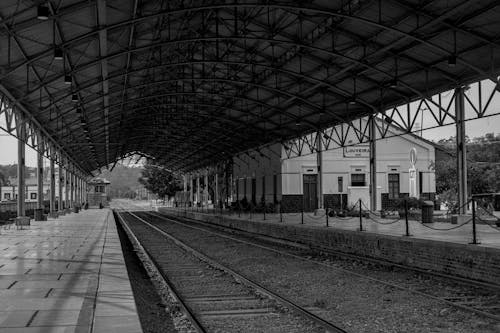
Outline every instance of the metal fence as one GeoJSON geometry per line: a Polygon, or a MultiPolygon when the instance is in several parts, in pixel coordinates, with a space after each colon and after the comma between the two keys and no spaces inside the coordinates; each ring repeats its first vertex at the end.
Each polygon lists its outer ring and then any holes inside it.
{"type": "MultiPolygon", "coordinates": [[[[0,202],[0,212],[16,212],[17,210],[17,202],[0,202]]],[[[37,207],[37,202],[33,202],[32,201],[28,202],[25,202],[26,211],[27,210],[36,209],[37,207]]]]}
{"type": "Polygon", "coordinates": [[[292,213],[283,212],[279,203],[273,211],[260,207],[236,205],[228,208],[201,206],[192,206],[188,204],[178,204],[176,208],[164,208],[179,216],[185,216],[189,212],[194,212],[230,218],[272,223],[299,224],[327,227],[348,230],[373,232],[382,234],[440,239],[449,239],[453,241],[465,241],[472,244],[479,244],[482,240],[486,243],[491,242],[500,243],[500,216],[479,198],[471,198],[465,205],[469,207],[466,215],[456,215],[457,208],[447,211],[434,212],[433,206],[427,208],[409,205],[407,200],[403,205],[382,211],[373,211],[360,199],[357,204],[349,209],[341,210],[327,207],[314,213],[302,210],[292,213]]]}

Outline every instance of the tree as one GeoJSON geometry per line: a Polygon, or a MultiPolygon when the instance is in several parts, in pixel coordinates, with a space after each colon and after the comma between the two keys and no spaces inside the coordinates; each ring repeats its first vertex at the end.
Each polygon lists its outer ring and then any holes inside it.
{"type": "Polygon", "coordinates": [[[160,166],[147,162],[144,167],[141,177],[139,178],[139,182],[143,184],[146,189],[156,194],[161,198],[166,197],[170,197],[174,196],[176,192],[182,190],[181,183],[181,179],[170,171],[160,166]]]}
{"type": "Polygon", "coordinates": [[[8,185],[7,184],[7,180],[3,173],[1,171],[0,174],[0,186],[8,185]]]}

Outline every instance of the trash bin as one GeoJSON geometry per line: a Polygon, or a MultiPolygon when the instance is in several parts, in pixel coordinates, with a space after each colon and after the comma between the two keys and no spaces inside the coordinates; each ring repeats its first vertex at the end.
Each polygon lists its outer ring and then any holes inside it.
{"type": "Polygon", "coordinates": [[[41,207],[40,209],[34,209],[34,220],[37,221],[43,221],[43,215],[44,211],[41,207]]]}
{"type": "Polygon", "coordinates": [[[75,213],[79,213],[80,208],[78,207],[80,206],[75,205],[73,208],[73,212],[75,213]]]}
{"type": "Polygon", "coordinates": [[[434,207],[434,203],[431,201],[424,201],[422,204],[421,210],[422,214],[422,223],[433,223],[433,217],[434,207]]]}

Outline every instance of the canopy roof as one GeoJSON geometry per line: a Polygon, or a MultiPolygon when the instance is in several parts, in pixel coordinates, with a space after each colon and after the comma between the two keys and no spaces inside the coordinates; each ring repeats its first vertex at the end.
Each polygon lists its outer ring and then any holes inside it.
{"type": "Polygon", "coordinates": [[[500,57],[500,3],[495,0],[396,0],[236,1],[63,0],[37,1],[2,0],[0,4],[0,74],[2,89],[10,93],[84,169],[90,171],[110,164],[126,154],[138,152],[155,157],[169,169],[189,170],[228,158],[233,154],[271,142],[276,142],[347,121],[481,79],[497,80],[500,57]]]}

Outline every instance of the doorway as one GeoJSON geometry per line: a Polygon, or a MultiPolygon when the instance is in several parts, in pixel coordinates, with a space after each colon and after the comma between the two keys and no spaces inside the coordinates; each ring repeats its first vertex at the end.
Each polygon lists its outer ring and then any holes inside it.
{"type": "Polygon", "coordinates": [[[303,207],[304,211],[309,211],[307,212],[314,211],[317,207],[317,174],[312,175],[308,174],[309,175],[303,175],[303,207]]]}

